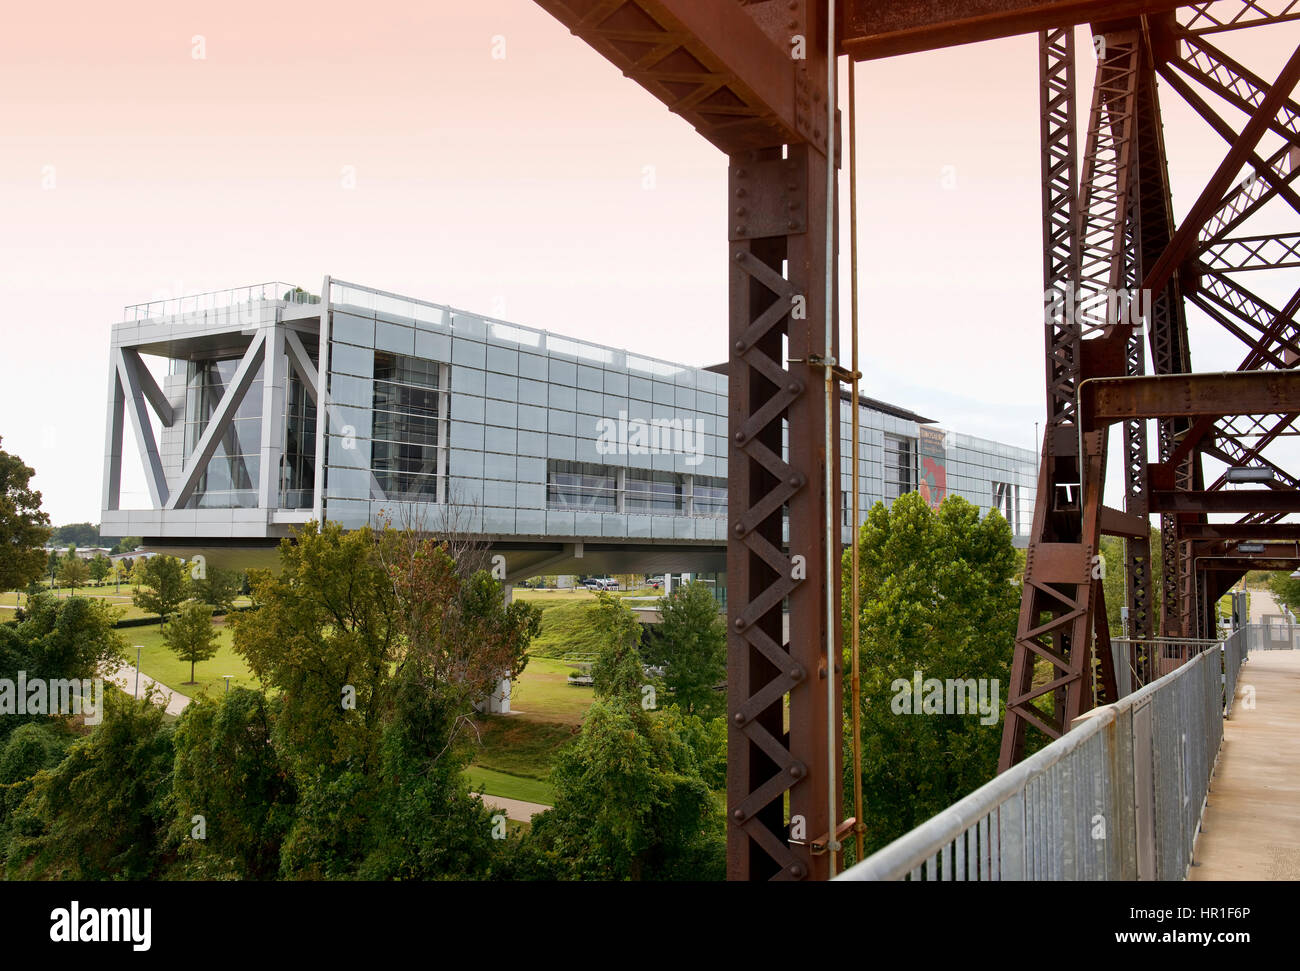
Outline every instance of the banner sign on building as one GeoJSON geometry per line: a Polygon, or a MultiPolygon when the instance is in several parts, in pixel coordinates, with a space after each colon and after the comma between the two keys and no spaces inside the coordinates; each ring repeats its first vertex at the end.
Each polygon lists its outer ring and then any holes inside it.
{"type": "Polygon", "coordinates": [[[947,494],[946,473],[946,432],[938,428],[923,425],[919,430],[920,481],[918,490],[923,498],[932,509],[937,509],[947,494]]]}

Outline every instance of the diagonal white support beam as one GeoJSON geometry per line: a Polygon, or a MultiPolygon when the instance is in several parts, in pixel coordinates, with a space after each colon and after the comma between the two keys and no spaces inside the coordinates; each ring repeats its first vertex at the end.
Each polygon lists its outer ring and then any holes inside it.
{"type": "Polygon", "coordinates": [[[110,374],[107,404],[106,449],[104,467],[103,494],[103,510],[118,510],[120,506],[121,469],[123,453],[123,431],[125,412],[125,397],[117,366],[117,354],[110,350],[110,374]]]}
{"type": "Polygon", "coordinates": [[[177,509],[191,498],[199,480],[222,438],[228,430],[238,409],[250,387],[264,356],[266,344],[266,330],[259,330],[240,362],[230,383],[185,465],[178,487],[167,502],[165,508],[177,509]]]}
{"type": "Polygon", "coordinates": [[[318,403],[319,397],[319,376],[316,368],[312,363],[298,334],[291,329],[287,329],[285,336],[286,350],[292,367],[304,385],[308,395],[313,403],[318,403]]]}
{"type": "Polygon", "coordinates": [[[174,409],[164,393],[158,385],[137,351],[133,348],[123,346],[121,350],[125,359],[133,368],[138,379],[141,390],[165,427],[172,427],[175,421],[174,409]]]}
{"type": "Polygon", "coordinates": [[[166,479],[147,409],[147,398],[139,373],[136,364],[140,360],[136,354],[133,361],[121,348],[116,348],[114,354],[117,374],[126,398],[125,411],[130,418],[145,468],[146,480],[154,508],[163,508],[169,497],[166,479]]]}

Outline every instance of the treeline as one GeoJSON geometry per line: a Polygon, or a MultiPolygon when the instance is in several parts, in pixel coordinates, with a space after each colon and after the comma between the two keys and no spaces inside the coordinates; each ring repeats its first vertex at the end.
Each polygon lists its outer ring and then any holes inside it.
{"type": "MultiPolygon", "coordinates": [[[[724,826],[718,789],[725,777],[725,726],[707,700],[661,710],[646,701],[647,670],[636,646],[637,621],[616,598],[604,598],[599,615],[607,643],[597,666],[597,697],[577,739],[560,757],[555,774],[556,805],[521,833],[471,793],[464,771],[473,754],[477,707],[506,672],[521,672],[540,622],[538,609],[521,601],[504,605],[501,586],[487,571],[463,572],[442,547],[400,531],[343,530],[331,523],[320,531],[313,524],[281,548],[281,570],[249,575],[255,610],[230,617],[234,647],[260,679],[261,690],[234,689],[217,699],[199,698],[173,723],[152,703],[109,691],[102,723],[91,728],[75,717],[0,717],[0,855],[10,879],[712,879],[723,877],[724,826]]],[[[0,677],[89,677],[122,649],[110,611],[87,598],[56,599],[38,594],[17,623],[0,627],[0,677]]],[[[713,648],[724,639],[714,610],[713,648]]],[[[659,684],[670,701],[677,691],[659,684]]]]}

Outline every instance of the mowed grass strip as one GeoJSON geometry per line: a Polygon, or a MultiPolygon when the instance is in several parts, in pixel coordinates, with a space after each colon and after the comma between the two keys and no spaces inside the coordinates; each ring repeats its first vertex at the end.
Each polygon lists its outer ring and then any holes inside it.
{"type": "Polygon", "coordinates": [[[509,717],[545,722],[560,723],[577,726],[581,722],[595,697],[591,686],[577,686],[569,683],[568,675],[579,670],[575,665],[548,658],[530,656],[528,663],[512,690],[511,707],[515,714],[509,717]]]}
{"type": "Polygon", "coordinates": [[[469,780],[472,791],[502,798],[513,799],[550,806],[554,804],[554,791],[550,785],[537,779],[526,778],[471,765],[464,772],[469,780]]]}
{"type": "MultiPolygon", "coordinates": [[[[149,614],[133,604],[132,588],[124,583],[120,592],[115,592],[113,585],[103,587],[84,587],[69,591],[61,588],[52,592],[44,587],[42,592],[54,594],[60,599],[65,599],[71,595],[100,599],[118,610],[118,620],[136,619],[154,615],[149,614]]],[[[11,591],[0,594],[0,607],[10,607],[25,606],[28,599],[24,593],[21,597],[17,592],[11,591]]],[[[5,610],[4,614],[12,614],[12,611],[5,610]]]]}
{"type": "MultiPolygon", "coordinates": [[[[218,649],[214,658],[195,664],[195,685],[184,684],[190,678],[190,663],[181,660],[164,644],[162,633],[155,627],[130,628],[121,631],[126,641],[125,655],[128,663],[134,667],[136,659],[136,645],[142,646],[140,665],[141,672],[180,694],[189,697],[196,697],[202,694],[216,695],[226,690],[223,675],[231,674],[231,687],[259,688],[259,684],[242,657],[232,650],[230,629],[218,619],[218,649]]],[[[133,685],[128,681],[128,690],[133,685]]]]}
{"type": "Polygon", "coordinates": [[[477,767],[511,775],[542,781],[547,780],[559,751],[577,736],[577,725],[571,725],[531,721],[516,715],[489,715],[476,720],[477,741],[472,762],[477,767]]]}

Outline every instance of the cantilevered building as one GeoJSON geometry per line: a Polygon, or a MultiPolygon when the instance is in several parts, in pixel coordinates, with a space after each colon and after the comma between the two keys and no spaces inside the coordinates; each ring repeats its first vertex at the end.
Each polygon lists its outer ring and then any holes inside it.
{"type": "MultiPolygon", "coordinates": [[[[102,525],[104,534],[142,536],[149,547],[249,564],[270,561],[277,541],[307,520],[335,520],[350,528],[388,521],[476,535],[506,556],[510,575],[659,571],[718,572],[725,569],[727,481],[727,382],[724,370],[688,367],[327,278],[319,296],[280,282],[129,307],[112,334],[102,525]],[[150,498],[145,508],[123,508],[121,481],[123,451],[138,448],[150,498]],[[169,362],[159,385],[141,355],[169,362]]],[[[951,491],[1006,516],[1020,545],[1026,541],[1034,502],[1036,458],[1032,451],[947,431],[919,414],[863,397],[856,406],[861,455],[861,508],[917,490],[935,504],[951,491]]],[[[841,407],[844,540],[848,541],[851,402],[846,394],[841,407]]]]}

